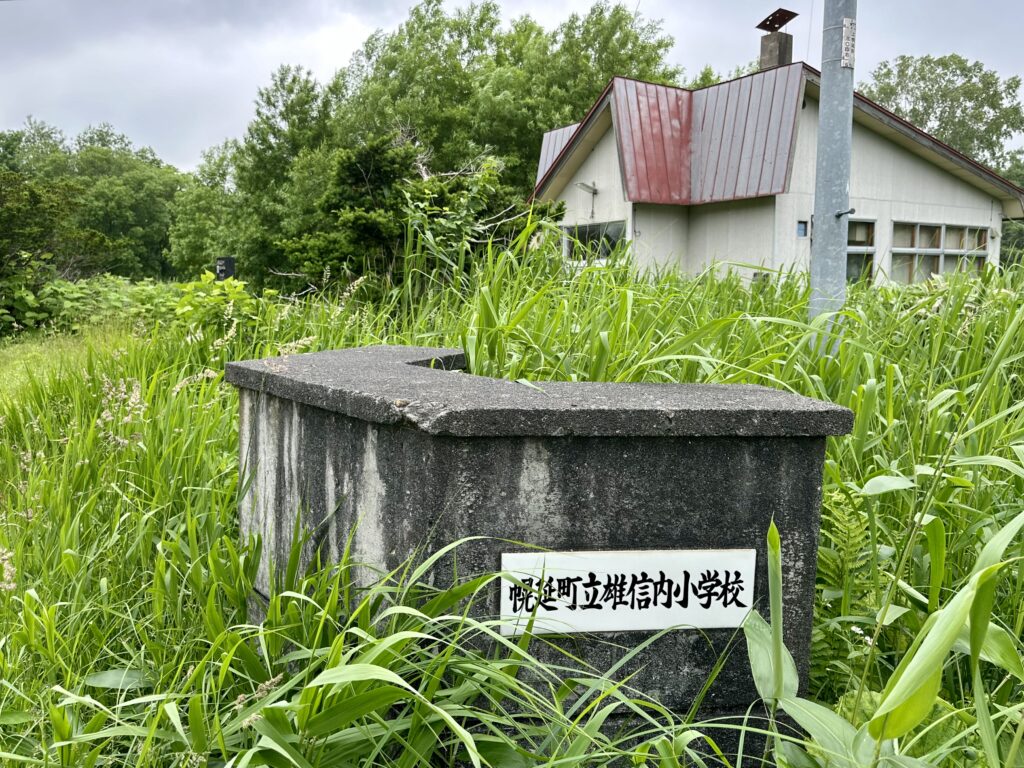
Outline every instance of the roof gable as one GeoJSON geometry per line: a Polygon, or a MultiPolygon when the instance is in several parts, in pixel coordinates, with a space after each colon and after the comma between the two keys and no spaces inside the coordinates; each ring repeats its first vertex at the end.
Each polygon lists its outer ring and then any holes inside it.
{"type": "MultiPolygon", "coordinates": [[[[582,122],[545,133],[534,195],[547,200],[557,196],[569,180],[572,167],[579,165],[576,150],[593,147],[593,128],[605,126],[610,111],[627,199],[633,202],[686,205],[738,200],[780,194],[787,190],[793,161],[797,118],[805,88],[817,89],[820,73],[802,62],[762,71],[695,91],[614,77],[582,122]]],[[[1008,217],[1024,217],[1024,190],[880,107],[858,93],[854,101],[855,120],[999,199],[1008,217]]]]}
{"type": "MultiPolygon", "coordinates": [[[[1024,189],[968,156],[958,151],[859,93],[854,92],[854,121],[967,183],[986,192],[1001,201],[1005,218],[1017,219],[1024,218],[1024,189]]],[[[805,64],[804,75],[809,95],[817,99],[819,95],[821,72],[805,64]]]]}
{"type": "Polygon", "coordinates": [[[555,160],[570,140],[580,124],[576,123],[565,127],[546,132],[543,137],[537,177],[535,184],[539,184],[546,170],[551,167],[555,160]]]}
{"type": "Polygon", "coordinates": [[[692,162],[691,199],[694,204],[720,202],[779,194],[787,189],[802,84],[801,65],[789,65],[759,72],[752,75],[692,92],[694,121],[691,143],[692,162]]]}

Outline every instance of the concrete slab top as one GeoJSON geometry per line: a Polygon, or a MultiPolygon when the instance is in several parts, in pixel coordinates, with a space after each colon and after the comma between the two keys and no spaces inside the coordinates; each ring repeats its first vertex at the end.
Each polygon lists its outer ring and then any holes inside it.
{"type": "Polygon", "coordinates": [[[464,356],[460,350],[404,346],[373,346],[229,363],[225,379],[237,387],[265,393],[373,423],[404,424],[431,434],[463,437],[486,436],[715,436],[817,436],[847,434],[853,426],[853,412],[833,404],[757,385],[572,382],[533,382],[527,384],[466,374],[464,356]]]}

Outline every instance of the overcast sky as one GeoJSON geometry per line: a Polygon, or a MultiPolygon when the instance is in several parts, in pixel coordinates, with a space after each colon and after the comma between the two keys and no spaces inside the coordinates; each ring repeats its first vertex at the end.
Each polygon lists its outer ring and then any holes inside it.
{"type": "MultiPolygon", "coordinates": [[[[394,29],[405,17],[410,3],[389,0],[0,0],[0,130],[20,127],[27,114],[56,125],[72,136],[89,124],[108,121],[138,144],[152,146],[162,158],[182,168],[194,168],[204,148],[242,134],[250,117],[255,93],[280,63],[304,64],[323,80],[332,76],[375,28],[394,29]]],[[[901,54],[959,54],[981,61],[1004,76],[1024,74],[1024,58],[1019,54],[1024,9],[1019,0],[988,0],[971,4],[949,0],[861,0],[858,11],[857,79],[862,81],[879,61],[901,54]]],[[[636,7],[644,17],[664,20],[664,29],[676,39],[670,60],[695,74],[705,63],[726,71],[757,57],[760,33],[754,25],[776,8],[776,0],[639,0],[636,7]]],[[[819,65],[822,0],[785,0],[787,6],[801,15],[787,28],[794,36],[794,57],[819,65]]],[[[501,4],[507,19],[527,13],[551,29],[573,11],[586,12],[590,0],[517,0],[501,4]]]]}

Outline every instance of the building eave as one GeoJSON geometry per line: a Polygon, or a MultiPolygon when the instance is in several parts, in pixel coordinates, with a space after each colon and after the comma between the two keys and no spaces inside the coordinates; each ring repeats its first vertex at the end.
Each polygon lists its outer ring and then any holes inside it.
{"type": "MultiPolygon", "coordinates": [[[[1000,201],[1005,219],[1024,219],[1024,189],[987,167],[946,144],[859,93],[854,93],[854,118],[856,122],[1000,201]]],[[[622,78],[612,78],[536,184],[530,200],[553,200],[564,188],[583,156],[576,154],[582,149],[592,148],[610,124],[619,144],[615,99],[616,81],[643,83],[622,78]]],[[[775,195],[788,188],[795,152],[795,126],[788,142],[786,157],[776,158],[786,163],[784,175],[768,190],[747,188],[743,194],[721,195],[705,200],[694,183],[682,201],[658,200],[654,202],[694,205],[733,199],[745,199],[775,195]]],[[[800,104],[803,94],[817,99],[820,92],[820,72],[805,63],[792,64],[800,74],[800,104]]],[[[693,96],[764,74],[760,72],[697,90],[679,89],[693,96]]],[[[617,146],[624,184],[629,185],[622,155],[623,147],[617,146]]],[[[627,188],[627,199],[636,202],[650,201],[627,188]]],[[[693,147],[685,146],[684,153],[694,153],[693,147]]],[[[777,119],[789,119],[788,110],[777,119]]],[[[795,108],[791,114],[795,125],[796,115],[795,108]]]]}
{"type": "MultiPolygon", "coordinates": [[[[609,106],[610,98],[615,79],[611,79],[585,117],[579,123],[577,127],[545,173],[536,185],[529,201],[538,200],[545,201],[553,199],[553,195],[549,195],[549,185],[559,175],[578,145],[585,136],[592,134],[599,115],[609,106]]],[[[554,194],[561,190],[560,187],[554,194]]]]}
{"type": "MultiPolygon", "coordinates": [[[[992,195],[1002,203],[1005,219],[1024,219],[1024,189],[987,167],[943,142],[856,91],[854,97],[854,121],[879,134],[966,182],[992,195]]],[[[808,95],[817,100],[820,92],[820,72],[809,65],[804,64],[808,95]]]]}

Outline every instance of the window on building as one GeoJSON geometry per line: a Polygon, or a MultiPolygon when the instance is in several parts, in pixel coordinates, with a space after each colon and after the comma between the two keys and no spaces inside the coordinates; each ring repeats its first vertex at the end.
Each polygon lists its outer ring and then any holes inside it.
{"type": "Polygon", "coordinates": [[[984,267],[988,251],[988,229],[975,227],[897,222],[893,226],[893,242],[889,279],[904,284],[926,281],[935,275],[964,271],[981,271],[984,267]]]}
{"type": "Polygon", "coordinates": [[[613,221],[584,225],[578,225],[565,228],[568,243],[567,254],[570,258],[584,260],[588,258],[607,258],[611,253],[625,238],[625,221],[613,221]]]}
{"type": "Polygon", "coordinates": [[[854,282],[864,279],[872,279],[875,249],[875,223],[868,221],[850,221],[848,232],[847,257],[847,267],[846,276],[848,282],[854,282]]]}
{"type": "Polygon", "coordinates": [[[808,236],[808,221],[797,221],[797,238],[804,238],[808,236]]]}

